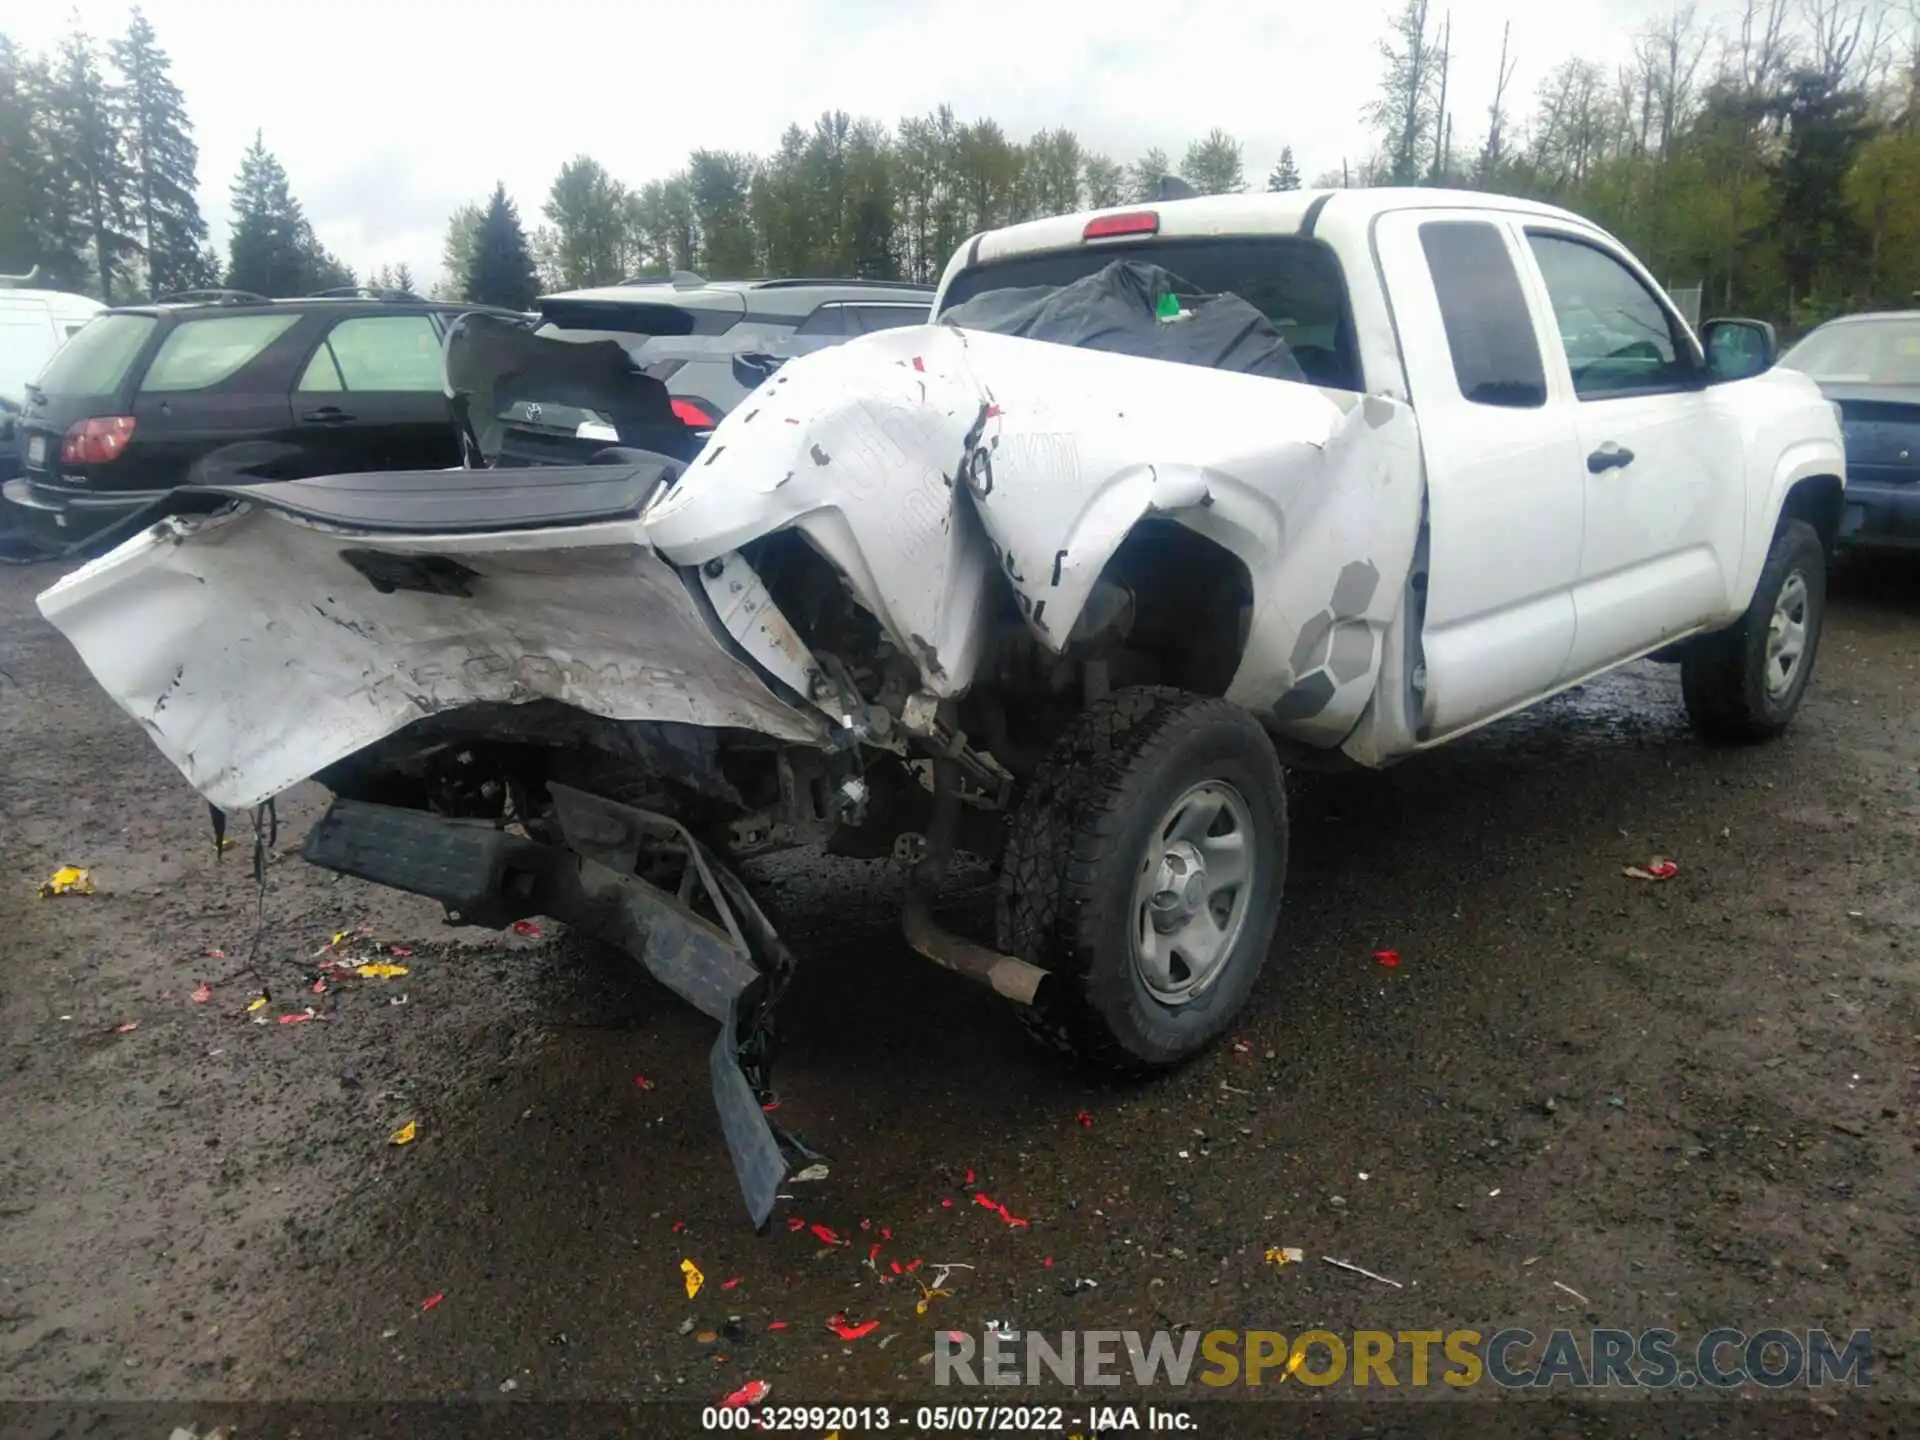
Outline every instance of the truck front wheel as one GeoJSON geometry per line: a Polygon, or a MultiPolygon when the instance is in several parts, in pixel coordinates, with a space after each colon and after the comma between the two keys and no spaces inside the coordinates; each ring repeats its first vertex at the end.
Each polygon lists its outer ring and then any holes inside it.
{"type": "Polygon", "coordinates": [[[1800,703],[1813,669],[1823,621],[1826,595],[1826,554],[1817,532],[1802,520],[1786,520],[1777,531],[1748,609],[1736,626],[1691,641],[1682,662],[1682,692],[1690,723],[1703,738],[1718,743],[1748,743],[1773,738],[1785,731],[1800,703]]]}
{"type": "Polygon", "coordinates": [[[1283,774],[1271,740],[1250,714],[1224,701],[1159,687],[1122,690],[1083,712],[1051,751],[1013,817],[1001,871],[997,936],[1001,950],[1050,971],[1035,1004],[1022,1012],[1029,1029],[1045,1041],[1108,1069],[1141,1074],[1177,1065],[1219,1037],[1243,1006],[1260,973],[1277,924],[1286,861],[1287,823],[1283,774]]]}

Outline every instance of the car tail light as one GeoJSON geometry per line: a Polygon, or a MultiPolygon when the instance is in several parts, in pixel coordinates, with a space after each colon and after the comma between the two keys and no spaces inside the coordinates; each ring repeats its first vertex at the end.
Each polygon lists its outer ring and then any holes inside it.
{"type": "Polygon", "coordinates": [[[1158,234],[1159,218],[1155,211],[1138,211],[1098,216],[1088,222],[1083,231],[1083,241],[1114,237],[1158,234]]]}
{"type": "Polygon", "coordinates": [[[129,416],[91,418],[77,422],[68,429],[62,441],[61,458],[63,462],[81,464],[105,464],[118,458],[134,434],[137,419],[129,416]]]}
{"type": "Polygon", "coordinates": [[[681,397],[674,397],[671,402],[673,413],[688,427],[696,429],[711,429],[717,424],[717,419],[713,416],[697,401],[681,397]]]}

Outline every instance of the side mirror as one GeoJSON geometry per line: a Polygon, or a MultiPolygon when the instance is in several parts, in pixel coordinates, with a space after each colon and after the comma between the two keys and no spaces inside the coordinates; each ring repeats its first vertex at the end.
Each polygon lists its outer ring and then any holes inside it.
{"type": "Polygon", "coordinates": [[[1702,327],[1701,336],[1708,377],[1711,382],[1724,382],[1749,378],[1770,369],[1779,355],[1774,328],[1766,322],[1742,318],[1711,319],[1702,327]]]}

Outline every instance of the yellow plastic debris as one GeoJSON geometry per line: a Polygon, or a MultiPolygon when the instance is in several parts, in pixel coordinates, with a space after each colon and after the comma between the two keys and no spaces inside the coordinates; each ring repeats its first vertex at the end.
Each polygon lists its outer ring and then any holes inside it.
{"type": "Polygon", "coordinates": [[[384,979],[404,976],[410,973],[408,967],[387,962],[373,962],[356,967],[354,973],[363,978],[375,978],[384,979]]]}
{"type": "Polygon", "coordinates": [[[262,994],[250,1002],[247,1007],[248,1013],[255,1013],[269,1004],[269,997],[262,994]]]}
{"type": "Polygon", "coordinates": [[[390,1135],[390,1144],[397,1146],[403,1146],[412,1142],[417,1137],[417,1121],[410,1120],[390,1135]]]}
{"type": "Polygon", "coordinates": [[[703,1274],[691,1259],[682,1259],[681,1266],[685,1280],[686,1295],[688,1299],[695,1298],[704,1283],[705,1278],[703,1274]]]}
{"type": "Polygon", "coordinates": [[[1268,1247],[1265,1252],[1265,1261],[1280,1266],[1302,1263],[1304,1257],[1302,1249],[1291,1247],[1268,1247]]]}
{"type": "Polygon", "coordinates": [[[39,887],[39,895],[44,898],[70,894],[89,895],[95,891],[88,869],[70,866],[62,866],[55,871],[49,879],[39,887]]]}

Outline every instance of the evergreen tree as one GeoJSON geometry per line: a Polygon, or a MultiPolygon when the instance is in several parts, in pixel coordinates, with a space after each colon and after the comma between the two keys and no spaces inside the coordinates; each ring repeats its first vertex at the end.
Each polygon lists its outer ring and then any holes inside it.
{"type": "Polygon", "coordinates": [[[120,123],[121,95],[103,76],[98,52],[91,38],[78,30],[69,33],[60,45],[47,104],[50,175],[47,202],[54,207],[69,207],[84,236],[100,298],[110,304],[126,292],[130,263],[140,246],[133,232],[137,189],[135,174],[124,149],[120,123]]]}
{"type": "Polygon", "coordinates": [[[0,274],[23,274],[46,264],[44,222],[45,153],[37,141],[35,118],[40,96],[28,63],[11,40],[0,34],[0,274]]]}
{"type": "Polygon", "coordinates": [[[523,311],[531,309],[539,289],[531,253],[515,206],[499,182],[482,216],[475,238],[466,286],[467,296],[471,301],[523,311]]]}
{"type": "Polygon", "coordinates": [[[354,273],[319,243],[298,201],[291,195],[288,178],[278,159],[265,149],[262,135],[257,131],[232,188],[233,214],[227,283],[230,287],[272,297],[298,296],[354,284],[354,273]]]}
{"type": "Polygon", "coordinates": [[[481,220],[481,210],[477,205],[467,204],[461,206],[449,217],[442,255],[443,282],[436,289],[437,297],[456,301],[471,299],[466,288],[472,265],[474,243],[481,220]]]}
{"type": "Polygon", "coordinates": [[[1266,189],[1271,192],[1295,191],[1301,188],[1301,176],[1292,150],[1289,146],[1283,148],[1278,162],[1269,177],[1266,189]]]}
{"type": "Polygon", "coordinates": [[[149,293],[155,296],[205,283],[203,246],[208,232],[196,200],[198,152],[181,93],[169,77],[170,61],[157,44],[154,30],[140,10],[134,8],[126,35],[112,44],[113,61],[123,76],[123,126],[135,182],[137,230],[145,248],[149,293]]]}
{"type": "Polygon", "coordinates": [[[405,262],[401,262],[393,269],[392,288],[404,294],[414,294],[415,283],[409,267],[405,262]]]}

